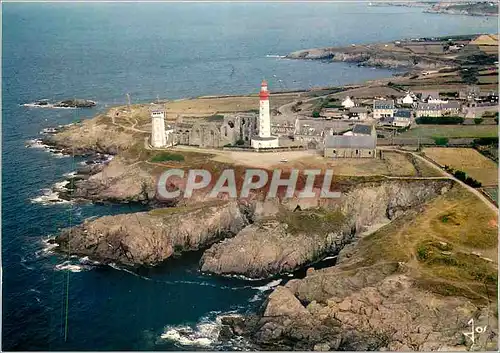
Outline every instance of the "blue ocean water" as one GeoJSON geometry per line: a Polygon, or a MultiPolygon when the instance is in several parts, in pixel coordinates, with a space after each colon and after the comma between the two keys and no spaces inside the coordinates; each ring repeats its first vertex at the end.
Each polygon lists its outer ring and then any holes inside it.
{"type": "Polygon", "coordinates": [[[140,207],[59,204],[49,205],[34,202],[44,189],[63,179],[63,174],[72,171],[80,160],[55,156],[41,149],[25,148],[26,141],[37,137],[41,129],[92,116],[111,105],[126,103],[125,93],[130,93],[134,103],[161,98],[176,98],[223,93],[256,93],[262,78],[269,79],[271,90],[296,89],[352,83],[391,75],[390,71],[337,64],[285,60],[269,56],[286,54],[294,50],[322,46],[381,41],[410,37],[489,32],[497,32],[497,18],[487,18],[425,14],[418,8],[386,7],[368,7],[366,3],[340,4],[211,3],[167,4],[108,3],[76,4],[3,4],[2,91],[2,263],[3,280],[2,341],[4,350],[121,350],[224,349],[231,348],[207,345],[216,316],[222,313],[252,311],[262,303],[269,282],[249,282],[203,275],[196,270],[200,254],[194,253],[161,267],[136,274],[109,267],[93,268],[77,266],[79,259],[68,259],[46,252],[43,240],[64,227],[80,223],[87,217],[137,211],[140,207]],[[94,99],[99,106],[90,110],[62,110],[27,108],[19,105],[41,99],[59,100],[72,97],[94,99]],[[188,337],[200,346],[187,345],[190,341],[177,339],[176,333],[186,326],[194,330],[188,337]],[[169,333],[170,339],[161,338],[163,333],[169,333]]]}

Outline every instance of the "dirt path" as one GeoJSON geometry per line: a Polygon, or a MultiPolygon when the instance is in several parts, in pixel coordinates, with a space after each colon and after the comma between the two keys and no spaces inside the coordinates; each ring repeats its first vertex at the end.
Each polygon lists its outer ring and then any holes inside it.
{"type": "MultiPolygon", "coordinates": [[[[409,153],[416,158],[424,162],[429,166],[440,173],[444,177],[421,177],[424,179],[440,178],[442,179],[444,178],[453,180],[464,187],[465,189],[474,194],[482,201],[492,210],[496,213],[498,213],[498,209],[494,203],[485,196],[478,190],[473,188],[459,180],[457,178],[443,170],[442,168],[432,161],[414,152],[408,151],[401,151],[399,152],[409,153]]],[[[382,147],[381,150],[398,151],[397,149],[389,147],[382,147]]]]}
{"type": "MultiPolygon", "coordinates": [[[[149,133],[148,131],[142,130],[135,128],[135,126],[137,123],[137,121],[135,118],[136,123],[134,124],[131,126],[127,126],[116,122],[115,120],[115,116],[113,115],[111,115],[112,124],[120,127],[127,130],[143,133],[149,133]]],[[[128,118],[126,119],[130,122],[128,119],[128,118]]]]}

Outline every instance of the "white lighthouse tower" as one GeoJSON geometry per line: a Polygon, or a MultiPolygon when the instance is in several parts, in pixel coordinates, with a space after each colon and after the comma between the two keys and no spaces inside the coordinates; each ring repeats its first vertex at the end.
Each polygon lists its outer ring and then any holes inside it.
{"type": "Polygon", "coordinates": [[[270,117],[269,94],[267,82],[263,80],[261,85],[260,96],[259,123],[259,132],[258,136],[252,138],[251,143],[252,147],[257,149],[262,148],[274,148],[279,147],[278,141],[278,137],[271,135],[271,122],[270,117]]]}
{"type": "Polygon", "coordinates": [[[166,133],[165,128],[165,109],[158,107],[154,107],[151,111],[152,124],[151,141],[151,146],[154,148],[159,148],[166,147],[167,143],[166,133]]]}

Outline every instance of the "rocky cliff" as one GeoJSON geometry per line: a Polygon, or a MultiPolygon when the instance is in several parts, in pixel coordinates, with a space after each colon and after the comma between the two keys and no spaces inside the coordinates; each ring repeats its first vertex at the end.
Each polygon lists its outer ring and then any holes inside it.
{"type": "Polygon", "coordinates": [[[60,197],[66,199],[80,199],[89,200],[95,202],[140,203],[148,204],[155,202],[156,184],[156,179],[147,164],[143,162],[130,163],[118,156],[105,165],[91,165],[85,168],[80,169],[72,188],[65,192],[61,193],[60,197]]]}
{"type": "MultiPolygon", "coordinates": [[[[236,274],[254,278],[268,277],[285,272],[289,272],[329,255],[337,254],[346,244],[352,241],[353,237],[367,227],[393,219],[406,211],[448,191],[453,184],[448,180],[387,180],[374,183],[363,183],[347,188],[340,199],[329,202],[320,199],[303,201],[293,200],[281,205],[275,205],[274,212],[263,215],[259,213],[254,217],[255,222],[239,232],[236,236],[214,245],[205,252],[201,260],[201,270],[218,274],[236,274]]],[[[257,207],[262,208],[260,201],[257,207]]]]}
{"type": "Polygon", "coordinates": [[[59,245],[58,251],[62,252],[86,256],[98,261],[119,263],[127,265],[155,265],[160,263],[177,253],[201,249],[227,236],[234,235],[248,223],[235,202],[217,202],[203,204],[199,207],[193,207],[157,209],[151,211],[103,217],[86,221],[81,225],[65,230],[52,241],[59,245]]]}
{"type": "MultiPolygon", "coordinates": [[[[468,331],[467,323],[473,316],[482,324],[492,324],[494,320],[487,320],[494,313],[486,308],[482,308],[461,297],[441,297],[415,287],[413,279],[405,273],[404,266],[394,263],[364,270],[343,272],[342,267],[335,267],[310,273],[304,280],[291,281],[284,287],[279,287],[270,295],[261,318],[247,321],[246,331],[260,348],[283,350],[342,350],[355,351],[378,350],[414,351],[448,350],[457,351],[468,349],[462,332],[468,331]]],[[[481,342],[477,342],[478,346],[493,348],[491,338],[495,336],[496,327],[490,328],[488,333],[481,337],[481,342]]]]}
{"type": "MultiPolygon", "coordinates": [[[[470,250],[473,245],[496,254],[497,234],[496,215],[479,200],[458,186],[454,186],[450,191],[425,203],[406,210],[401,209],[392,216],[397,218],[374,233],[361,236],[340,250],[336,266],[317,270],[309,268],[304,278],[291,280],[275,289],[257,314],[244,317],[223,319],[222,340],[238,335],[244,336],[262,350],[306,350],[325,351],[330,350],[365,351],[370,350],[393,351],[448,351],[485,350],[496,351],[498,342],[497,292],[497,265],[494,260],[481,258],[477,252],[470,250]],[[486,328],[484,333],[476,335],[474,344],[462,333],[471,331],[470,319],[474,319],[475,327],[486,328]],[[448,221],[451,214],[455,221],[448,221]],[[457,215],[465,216],[466,221],[457,215]],[[474,213],[471,207],[479,212],[474,213]]],[[[418,193],[417,189],[410,189],[393,200],[413,198],[407,193],[418,193]]],[[[369,201],[369,199],[358,198],[359,205],[369,201]]],[[[402,205],[399,200],[391,205],[402,205]]],[[[370,217],[371,211],[363,216],[370,217]]],[[[440,190],[436,184],[434,190],[440,190]]]]}

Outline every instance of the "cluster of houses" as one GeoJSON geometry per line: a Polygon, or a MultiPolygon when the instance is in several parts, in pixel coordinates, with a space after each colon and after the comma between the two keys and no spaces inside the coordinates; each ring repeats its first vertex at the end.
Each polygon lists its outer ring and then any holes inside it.
{"type": "Polygon", "coordinates": [[[492,92],[482,92],[475,86],[470,86],[454,95],[454,100],[441,97],[438,92],[434,92],[416,95],[408,91],[405,96],[396,99],[376,98],[371,106],[358,104],[352,97],[345,97],[341,103],[342,108],[326,108],[321,111],[322,119],[315,119],[297,120],[293,131],[295,138],[301,141],[313,141],[312,146],[323,146],[324,156],[330,158],[377,158],[377,139],[376,126],[402,128],[409,127],[415,118],[424,117],[464,116],[469,107],[473,107],[498,104],[498,93],[492,92]],[[349,131],[342,133],[342,122],[351,122],[349,131]],[[353,121],[356,124],[352,127],[353,121]]]}
{"type": "Polygon", "coordinates": [[[417,118],[427,116],[431,117],[454,116],[465,116],[467,108],[471,108],[498,104],[498,93],[492,92],[482,92],[475,86],[471,86],[458,92],[454,100],[442,98],[438,92],[429,92],[424,95],[420,93],[418,96],[411,92],[407,92],[405,96],[398,99],[375,98],[371,106],[366,104],[358,104],[355,100],[348,96],[343,99],[339,108],[326,108],[321,111],[321,116],[327,119],[360,120],[373,120],[376,124],[384,126],[405,127],[410,125],[413,118],[417,118]]]}

